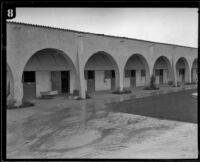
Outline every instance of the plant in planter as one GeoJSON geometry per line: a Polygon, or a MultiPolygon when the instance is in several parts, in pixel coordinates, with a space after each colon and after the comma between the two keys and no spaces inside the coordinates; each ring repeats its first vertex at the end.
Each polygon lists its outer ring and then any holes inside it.
{"type": "Polygon", "coordinates": [[[173,81],[169,81],[168,84],[169,86],[173,86],[174,84],[174,82],[173,81]]]}
{"type": "Polygon", "coordinates": [[[156,90],[160,88],[156,86],[156,79],[154,75],[151,76],[150,86],[147,86],[143,89],[146,90],[156,90]]]}
{"type": "Polygon", "coordinates": [[[130,88],[125,88],[127,87],[123,88],[123,90],[121,92],[119,87],[114,91],[111,93],[116,94],[124,94],[131,93],[132,92],[130,88]]]}
{"type": "Polygon", "coordinates": [[[13,109],[22,108],[31,107],[35,106],[35,104],[27,100],[23,100],[21,105],[19,106],[15,106],[14,103],[15,105],[15,101],[11,102],[13,103],[8,103],[7,106],[8,109],[13,109]]]}

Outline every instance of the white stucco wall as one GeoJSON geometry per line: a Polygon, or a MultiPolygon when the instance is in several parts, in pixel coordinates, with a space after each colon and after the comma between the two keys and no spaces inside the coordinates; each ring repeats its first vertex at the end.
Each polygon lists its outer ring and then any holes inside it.
{"type": "Polygon", "coordinates": [[[70,70],[70,93],[74,93],[73,92],[75,88],[76,90],[80,88],[78,87],[76,87],[76,83],[75,72],[74,74],[72,70],[70,70]]]}
{"type": "Polygon", "coordinates": [[[134,57],[134,56],[130,58],[127,63],[125,69],[145,69],[145,68],[142,62],[139,57],[134,57]]]}
{"type": "Polygon", "coordinates": [[[40,92],[46,91],[50,91],[51,89],[51,75],[50,71],[36,71],[36,97],[40,97],[40,95],[41,97],[40,92]]]}
{"type": "Polygon", "coordinates": [[[111,79],[105,79],[104,81],[104,71],[102,70],[97,70],[99,71],[95,71],[95,89],[96,91],[109,90],[111,89],[111,79]]]}
{"type": "Polygon", "coordinates": [[[85,70],[114,70],[114,66],[110,60],[109,59],[109,58],[102,54],[97,54],[95,55],[88,60],[85,66],[85,70]]]}
{"type": "MultiPolygon", "coordinates": [[[[85,33],[82,33],[83,37],[83,41],[82,46],[78,43],[80,32],[57,29],[46,27],[31,25],[20,23],[15,23],[7,22],[7,36],[6,34],[7,41],[7,62],[10,66],[12,70],[13,74],[14,84],[14,99],[19,103],[21,102],[23,95],[23,87],[21,82],[24,69],[27,62],[34,53],[40,50],[50,48],[57,49],[64,52],[64,55],[70,58],[70,59],[75,66],[77,65],[77,49],[82,49],[83,52],[79,52],[81,55],[79,62],[82,71],[84,68],[85,64],[90,56],[99,51],[104,51],[109,54],[110,54],[117,64],[119,71],[119,76],[123,76],[122,72],[127,61],[132,55],[137,53],[143,56],[147,62],[151,73],[155,62],[160,56],[165,56],[171,63],[172,55],[175,64],[180,57],[184,57],[187,61],[190,68],[192,67],[192,63],[197,56],[197,49],[188,47],[179,46],[167,44],[158,43],[147,41],[114,37],[109,36],[85,33]]],[[[129,78],[122,79],[122,77],[116,77],[117,82],[116,86],[125,87],[126,83],[123,86],[123,81],[129,78]]],[[[101,66],[107,69],[112,67],[101,66]]],[[[106,65],[111,65],[107,61],[106,65]]],[[[96,68],[99,65],[94,64],[96,68]]],[[[147,79],[148,81],[150,77],[148,75],[147,79]]],[[[85,90],[82,85],[83,92],[85,90]]],[[[81,77],[83,83],[84,79],[81,77]]],[[[94,70],[100,70],[99,68],[94,70]]],[[[191,69],[189,69],[188,70],[191,72],[191,69]]],[[[49,67],[45,65],[44,67],[49,67]]]]}

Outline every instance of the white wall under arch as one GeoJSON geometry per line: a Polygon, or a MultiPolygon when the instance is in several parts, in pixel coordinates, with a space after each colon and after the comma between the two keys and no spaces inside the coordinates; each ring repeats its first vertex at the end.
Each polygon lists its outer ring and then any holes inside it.
{"type": "MultiPolygon", "coordinates": [[[[170,60],[165,56],[159,56],[156,60],[153,67],[154,76],[155,74],[155,69],[163,69],[163,82],[164,84],[168,83],[168,82],[173,80],[173,75],[172,66],[170,60]]],[[[156,83],[159,84],[159,76],[156,76],[156,83]]]]}
{"type": "Polygon", "coordinates": [[[190,80],[190,71],[189,64],[186,58],[184,57],[180,57],[176,62],[175,66],[176,68],[176,73],[177,81],[180,82],[181,80],[181,76],[179,74],[179,70],[180,68],[184,68],[185,70],[185,82],[189,82],[190,80]]]}
{"type": "MultiPolygon", "coordinates": [[[[115,70],[115,86],[117,87],[118,80],[119,76],[119,71],[118,66],[116,62],[112,56],[108,53],[104,51],[99,51],[95,53],[88,58],[84,66],[84,71],[87,70],[94,70],[95,72],[95,90],[97,91],[106,90],[110,90],[111,88],[111,79],[104,79],[104,71],[107,70],[115,70]]],[[[85,85],[87,91],[87,80],[85,80],[85,85]]]]}
{"type": "Polygon", "coordinates": [[[52,89],[51,76],[51,71],[70,71],[70,93],[72,93],[76,86],[77,85],[76,80],[77,80],[76,77],[77,76],[76,69],[71,59],[62,51],[57,49],[47,48],[45,49],[43,49],[36,52],[31,56],[27,62],[24,67],[24,71],[35,71],[36,73],[36,97],[40,97],[41,96],[40,92],[53,90],[52,89]]]}
{"type": "MultiPolygon", "coordinates": [[[[150,76],[150,72],[148,63],[146,58],[142,55],[138,53],[134,53],[136,54],[132,54],[126,61],[126,63],[124,67],[124,71],[127,70],[136,70],[136,87],[139,86],[144,86],[148,84],[148,80],[150,76]],[[141,70],[144,69],[145,71],[146,75],[145,77],[141,77],[141,70]]],[[[130,78],[125,78],[125,74],[124,77],[124,86],[126,87],[130,87],[130,78]]]]}

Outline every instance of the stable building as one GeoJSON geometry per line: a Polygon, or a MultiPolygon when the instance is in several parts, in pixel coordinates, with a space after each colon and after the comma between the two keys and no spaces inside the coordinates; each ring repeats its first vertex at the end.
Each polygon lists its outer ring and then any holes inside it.
{"type": "Polygon", "coordinates": [[[189,47],[128,38],[105,35],[50,27],[16,22],[7,22],[7,100],[14,100],[19,106],[23,99],[28,100],[34,98],[39,98],[43,92],[52,91],[56,91],[58,95],[68,95],[76,92],[80,97],[85,98],[87,94],[84,92],[93,93],[97,91],[104,91],[109,93],[118,89],[122,91],[126,88],[135,89],[133,88],[148,86],[152,75],[156,76],[156,85],[162,85],[172,82],[176,85],[178,83],[186,83],[196,82],[198,77],[197,60],[197,49],[189,47]]]}

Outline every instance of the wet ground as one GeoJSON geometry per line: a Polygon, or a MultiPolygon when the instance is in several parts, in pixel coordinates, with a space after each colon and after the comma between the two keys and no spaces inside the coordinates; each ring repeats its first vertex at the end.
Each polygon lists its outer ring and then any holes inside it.
{"type": "Polygon", "coordinates": [[[36,106],[31,108],[11,110],[7,110],[7,158],[85,158],[153,158],[161,156],[161,158],[192,158],[197,156],[197,124],[195,124],[197,111],[197,99],[191,98],[191,94],[197,90],[188,90],[171,94],[166,94],[138,99],[135,97],[130,100],[118,102],[120,100],[125,100],[117,96],[110,98],[106,95],[93,97],[93,99],[76,101],[72,100],[66,100],[64,96],[50,100],[35,100],[36,106]],[[175,106],[172,106],[174,100],[175,106]],[[159,115],[164,114],[163,117],[159,115]],[[173,119],[171,121],[167,119],[173,119]]]}

